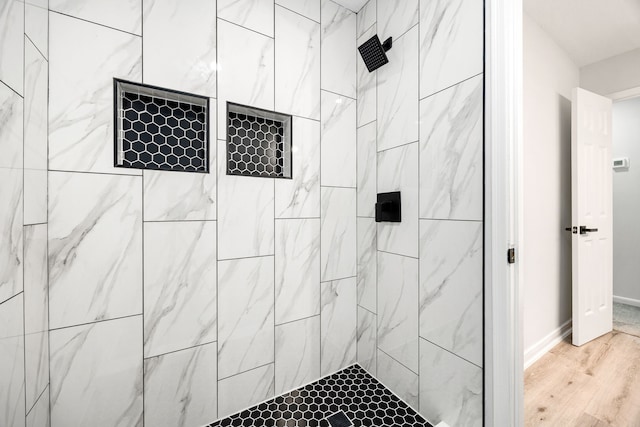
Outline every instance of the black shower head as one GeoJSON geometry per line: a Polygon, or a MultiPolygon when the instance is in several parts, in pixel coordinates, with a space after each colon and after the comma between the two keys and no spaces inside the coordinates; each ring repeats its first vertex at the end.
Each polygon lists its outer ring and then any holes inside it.
{"type": "Polygon", "coordinates": [[[389,61],[385,52],[392,48],[392,39],[390,36],[382,45],[377,35],[375,35],[358,47],[358,49],[369,72],[373,71],[385,64],[389,62],[389,61]]]}

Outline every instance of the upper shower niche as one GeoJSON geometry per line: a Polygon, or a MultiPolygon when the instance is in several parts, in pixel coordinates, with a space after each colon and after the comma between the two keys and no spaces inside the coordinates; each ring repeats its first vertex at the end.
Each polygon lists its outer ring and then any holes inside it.
{"type": "Polygon", "coordinates": [[[115,166],[126,168],[209,173],[208,157],[209,143],[209,99],[205,97],[114,79],[115,103],[115,166]]]}

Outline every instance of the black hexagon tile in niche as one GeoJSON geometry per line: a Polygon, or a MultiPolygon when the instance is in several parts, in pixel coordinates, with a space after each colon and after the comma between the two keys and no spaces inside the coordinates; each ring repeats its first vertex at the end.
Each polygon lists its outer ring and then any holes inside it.
{"type": "Polygon", "coordinates": [[[196,172],[208,172],[208,98],[175,92],[154,87],[115,80],[116,90],[116,166],[130,168],[179,171],[196,172]]]}
{"type": "MultiPolygon", "coordinates": [[[[354,427],[433,427],[429,423],[357,364],[308,385],[213,423],[208,427],[239,426],[261,427],[272,426],[301,427],[332,427],[328,418],[342,412],[354,427]]],[[[337,416],[336,421],[345,421],[337,416]]]]}
{"type": "Polygon", "coordinates": [[[234,175],[280,178],[291,178],[291,116],[236,104],[228,103],[227,138],[227,174],[234,175]]]}

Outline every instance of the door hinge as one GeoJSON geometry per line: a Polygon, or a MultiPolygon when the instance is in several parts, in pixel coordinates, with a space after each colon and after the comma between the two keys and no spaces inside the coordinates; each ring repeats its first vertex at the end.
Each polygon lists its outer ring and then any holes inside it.
{"type": "Polygon", "coordinates": [[[507,260],[509,264],[514,264],[515,262],[515,248],[509,248],[507,254],[507,260]]]}

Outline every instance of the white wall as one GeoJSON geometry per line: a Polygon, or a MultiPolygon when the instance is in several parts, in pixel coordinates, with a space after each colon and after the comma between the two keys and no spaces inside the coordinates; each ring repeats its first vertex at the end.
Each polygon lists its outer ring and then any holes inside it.
{"type": "Polygon", "coordinates": [[[568,56],[526,13],[524,19],[524,232],[522,255],[524,274],[524,337],[525,363],[548,344],[547,338],[555,337],[556,331],[571,318],[571,243],[569,234],[563,228],[570,225],[571,195],[570,169],[571,107],[571,89],[579,84],[579,69],[568,56]]]}
{"type": "Polygon", "coordinates": [[[614,259],[613,264],[614,296],[633,299],[640,303],[640,265],[637,261],[637,243],[640,239],[640,176],[640,108],[640,97],[614,103],[613,110],[613,157],[630,157],[630,168],[625,171],[616,171],[613,175],[613,243],[614,259]]]}
{"type": "Polygon", "coordinates": [[[640,48],[632,51],[619,55],[585,66],[580,69],[580,84],[582,88],[589,90],[602,95],[607,95],[638,87],[640,87],[640,53],[640,48]]]}

